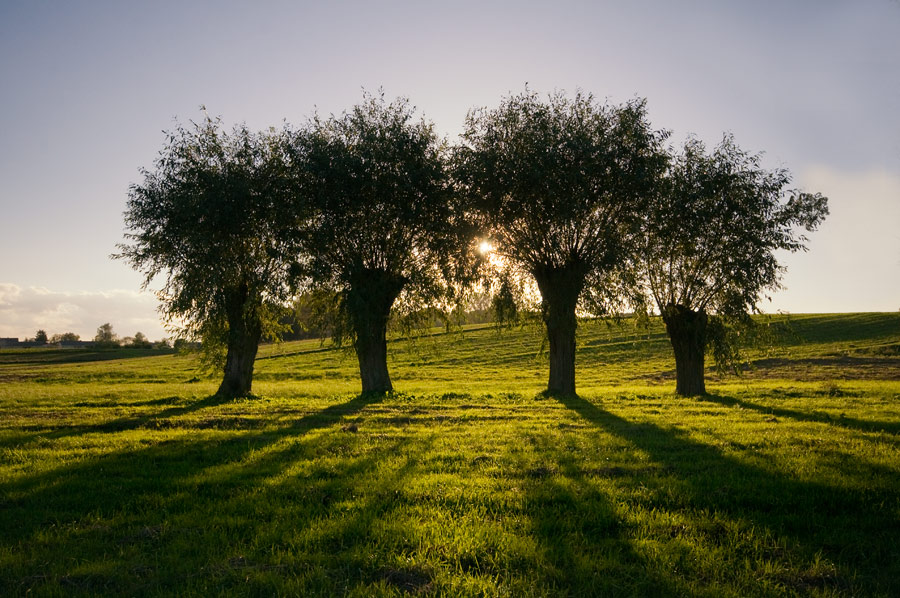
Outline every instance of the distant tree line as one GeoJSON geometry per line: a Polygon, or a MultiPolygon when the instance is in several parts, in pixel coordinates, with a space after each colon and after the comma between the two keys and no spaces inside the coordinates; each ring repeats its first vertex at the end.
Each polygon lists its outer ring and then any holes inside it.
{"type": "Polygon", "coordinates": [[[43,329],[38,329],[33,337],[29,338],[25,338],[23,342],[27,344],[41,346],[51,344],[55,345],[64,342],[76,342],[80,340],[80,336],[72,332],[68,332],[61,334],[53,334],[52,336],[48,336],[47,332],[43,329]]]}
{"type": "Polygon", "coordinates": [[[575,340],[579,316],[632,312],[662,315],[675,355],[678,394],[703,394],[704,356],[709,350],[720,364],[734,356],[733,329],[753,324],[749,317],[764,294],[778,288],[782,268],[774,252],[806,250],[805,232],[815,230],[828,213],[826,197],[791,189],[788,171],[763,169],[758,155],[744,153],[728,135],[711,152],[693,138],[680,149],[667,145],[669,132],[651,127],[643,99],[612,106],[584,93],[541,96],[529,90],[502,99],[498,107],[471,110],[458,144],[449,144],[404,98],[388,102],[382,94],[365,96],[362,102],[340,115],[315,116],[301,125],[252,132],[244,124],[227,131],[217,117],[178,126],[170,133],[153,167],[142,171],[143,180],[131,186],[125,220],[128,231],[117,255],[145,275],[144,287],[159,279],[160,311],[182,339],[201,341],[207,358],[223,371],[219,394],[237,396],[250,394],[257,347],[262,339],[325,332],[356,351],[363,392],[391,392],[386,340],[389,321],[408,327],[458,322],[480,297],[479,311],[491,305],[501,319],[512,318],[536,294],[549,345],[548,393],[575,394],[575,340]]]}
{"type": "MultiPolygon", "coordinates": [[[[114,332],[111,323],[103,323],[97,330],[95,337],[90,341],[83,341],[96,348],[112,348],[116,347],[139,348],[172,348],[172,344],[168,339],[164,338],[154,342],[150,341],[142,332],[136,332],[134,336],[121,338],[114,332]]],[[[57,345],[69,343],[82,343],[80,335],[72,332],[68,332],[49,336],[44,329],[38,329],[33,338],[26,338],[24,342],[30,345],[57,345]]],[[[184,345],[184,341],[175,344],[184,345]]]]}
{"type": "Polygon", "coordinates": [[[131,337],[128,336],[120,338],[114,331],[111,323],[105,323],[98,327],[97,332],[91,344],[96,348],[111,348],[120,347],[138,349],[151,349],[186,348],[186,343],[183,339],[179,342],[171,343],[168,338],[163,338],[157,341],[150,341],[142,332],[138,331],[131,337]]]}

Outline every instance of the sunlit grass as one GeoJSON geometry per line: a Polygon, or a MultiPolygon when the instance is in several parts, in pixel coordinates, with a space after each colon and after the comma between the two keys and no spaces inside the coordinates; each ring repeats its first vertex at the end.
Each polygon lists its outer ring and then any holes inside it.
{"type": "Polygon", "coordinates": [[[752,355],[758,363],[744,378],[711,377],[708,396],[690,399],[675,397],[671,355],[659,328],[643,331],[596,323],[581,327],[577,397],[555,399],[540,395],[547,378],[538,336],[527,330],[499,334],[490,326],[457,335],[391,342],[391,369],[398,392],[383,398],[359,396],[355,357],[312,340],[262,348],[252,399],[224,402],[210,396],[217,380],[197,376],[193,357],[162,355],[79,363],[22,363],[22,354],[0,354],[0,595],[287,595],[322,596],[481,595],[890,596],[900,594],[900,356],[890,353],[900,340],[900,318],[895,314],[793,317],[799,336],[773,352],[752,355]]]}

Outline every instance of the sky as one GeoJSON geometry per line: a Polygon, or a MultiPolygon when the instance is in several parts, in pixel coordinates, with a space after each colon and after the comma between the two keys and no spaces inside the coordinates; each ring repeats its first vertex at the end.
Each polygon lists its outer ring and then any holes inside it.
{"type": "Polygon", "coordinates": [[[152,289],[141,291],[142,276],[122,261],[110,259],[125,234],[123,219],[129,184],[141,181],[140,168],[150,168],[173,124],[203,118],[200,105],[229,124],[244,122],[256,129],[304,122],[310,115],[339,113],[360,101],[365,90],[406,97],[453,143],[470,108],[498,105],[501,98],[528,88],[541,93],[582,90],[614,103],[645,97],[654,127],[669,130],[676,145],[691,133],[712,146],[728,131],[743,149],[763,153],[766,167],[788,167],[798,188],[829,196],[831,215],[808,243],[809,252],[781,255],[784,288],[759,305],[765,312],[897,311],[900,307],[900,0],[678,1],[672,0],[515,2],[479,1],[315,2],[138,2],[0,0],[0,337],[30,337],[37,329],[92,338],[100,325],[108,321],[122,337],[140,331],[153,340],[166,336],[152,289]]]}

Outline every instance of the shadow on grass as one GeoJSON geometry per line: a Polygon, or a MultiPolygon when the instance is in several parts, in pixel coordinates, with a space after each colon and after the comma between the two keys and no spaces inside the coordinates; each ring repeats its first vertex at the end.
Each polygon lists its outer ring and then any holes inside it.
{"type": "Polygon", "coordinates": [[[713,394],[709,394],[698,398],[698,400],[711,402],[729,407],[738,407],[769,415],[779,416],[805,422],[822,423],[839,426],[849,429],[866,432],[883,432],[891,434],[900,434],[900,422],[889,422],[869,420],[861,420],[844,416],[835,417],[822,413],[814,413],[778,407],[764,406],[748,401],[728,396],[713,394]]]}
{"type": "MultiPolygon", "coordinates": [[[[13,448],[37,440],[53,440],[93,433],[109,433],[136,429],[150,426],[154,422],[164,421],[169,418],[187,414],[226,403],[231,400],[217,395],[212,395],[185,405],[169,407],[160,411],[95,423],[39,423],[19,426],[28,433],[10,435],[0,441],[0,448],[13,448]]],[[[145,402],[139,405],[153,407],[167,405],[182,399],[176,397],[169,397],[145,402]]]]}
{"type": "MultiPolygon", "coordinates": [[[[266,529],[256,529],[257,536],[275,539],[276,545],[292,537],[313,555],[320,586],[329,596],[344,593],[349,589],[381,584],[406,592],[419,593],[432,589],[433,571],[416,566],[408,557],[420,548],[413,537],[414,531],[399,524],[396,513],[410,508],[411,502],[404,490],[423,456],[431,447],[438,432],[433,432],[417,439],[401,435],[386,440],[377,447],[362,448],[364,456],[354,457],[343,456],[337,464],[322,459],[322,452],[344,452],[348,446],[339,439],[332,439],[331,446],[319,438],[307,445],[304,459],[313,469],[302,475],[282,477],[277,484],[267,484],[259,502],[268,505],[291,505],[282,518],[266,529]]],[[[285,462],[296,464],[298,455],[280,451],[267,455],[266,461],[274,468],[285,467],[285,462]]],[[[270,561],[272,548],[262,541],[256,557],[261,562],[270,561]]],[[[242,579],[236,579],[236,586],[240,587],[242,579]]]]}
{"type": "Polygon", "coordinates": [[[900,524],[895,513],[898,502],[897,488],[844,488],[816,482],[798,480],[781,472],[767,470],[743,460],[727,456],[715,447],[690,438],[687,433],[676,428],[663,428],[650,422],[635,423],[613,414],[579,396],[557,397],[559,402],[599,428],[629,442],[678,478],[683,484],[688,508],[697,512],[726,514],[731,520],[751,522],[752,527],[786,540],[786,548],[808,562],[814,561],[820,552],[838,567],[836,578],[784,579],[783,583],[795,591],[815,589],[847,590],[850,583],[859,583],[870,592],[900,595],[900,545],[895,541],[900,533],[900,524]]]}
{"type": "Polygon", "coordinates": [[[321,346],[313,348],[281,352],[274,352],[270,354],[262,355],[256,357],[256,361],[263,361],[307,355],[325,353],[329,353],[344,350],[344,347],[333,345],[331,346],[321,346]]]}
{"type": "Polygon", "coordinates": [[[415,443],[400,434],[371,447],[347,427],[310,437],[309,432],[329,427],[382,398],[376,395],[363,395],[304,416],[291,425],[274,430],[217,438],[167,440],[145,448],[121,451],[7,484],[0,496],[0,554],[7,550],[22,555],[0,575],[0,594],[10,595],[42,588],[49,591],[126,594],[182,591],[188,585],[245,591],[253,577],[270,593],[277,584],[302,574],[337,594],[348,588],[340,583],[385,583],[406,591],[418,591],[430,585],[430,574],[392,563],[384,552],[408,553],[412,544],[399,533],[372,541],[369,537],[375,522],[389,520],[399,492],[433,436],[415,443]],[[308,572],[287,564],[277,555],[298,553],[310,559],[308,572]],[[395,457],[386,466],[386,455],[395,457]]]}
{"type": "Polygon", "coordinates": [[[854,380],[900,380],[900,360],[895,357],[881,357],[874,355],[855,356],[841,355],[840,356],[773,358],[758,359],[741,367],[742,373],[752,378],[782,378],[813,381],[854,380]]]}
{"type": "MultiPolygon", "coordinates": [[[[206,409],[232,403],[240,399],[215,394],[184,405],[174,406],[158,411],[135,416],[123,417],[104,422],[87,424],[55,425],[40,424],[33,426],[22,426],[26,430],[38,430],[31,433],[11,436],[0,442],[0,448],[8,448],[38,439],[52,440],[93,433],[112,433],[146,428],[151,429],[163,427],[172,418],[186,415],[206,409]]],[[[334,406],[327,408],[321,412],[304,417],[302,421],[332,418],[346,408],[352,411],[362,405],[379,401],[384,397],[370,392],[358,395],[344,406],[334,406]]],[[[176,397],[143,403],[154,406],[171,403],[176,397]]],[[[253,396],[242,400],[252,400],[253,396]]]]}
{"type": "MultiPolygon", "coordinates": [[[[31,520],[31,525],[19,531],[26,537],[31,529],[44,523],[30,515],[33,511],[26,507],[36,507],[35,511],[55,512],[46,498],[41,500],[36,494],[52,496],[63,506],[106,507],[116,504],[118,498],[129,500],[128,496],[120,496],[118,479],[135,477],[147,483],[135,491],[151,491],[218,462],[238,460],[251,450],[258,450],[284,437],[301,436],[315,429],[327,427],[381,399],[378,395],[358,395],[351,400],[305,415],[292,424],[276,430],[239,434],[222,439],[198,440],[190,438],[163,441],[137,450],[127,449],[22,478],[3,487],[1,518],[5,517],[18,506],[23,519],[8,521],[0,530],[16,530],[26,521],[31,520]]],[[[126,425],[87,427],[91,431],[115,432],[132,429],[143,422],[179,415],[228,402],[220,397],[212,396],[187,406],[167,409],[149,416],[129,419],[126,425]]],[[[45,439],[69,435],[67,430],[62,435],[44,434],[45,439]]]]}
{"type": "Polygon", "coordinates": [[[824,343],[845,341],[851,338],[853,341],[872,340],[895,337],[900,323],[900,316],[895,312],[885,312],[883,313],[829,314],[808,315],[804,317],[792,318],[792,326],[798,336],[811,343],[824,343]]]}
{"type": "MultiPolygon", "coordinates": [[[[233,401],[233,399],[219,395],[212,395],[185,405],[174,406],[158,411],[135,416],[123,417],[98,423],[80,424],[35,424],[20,427],[30,433],[10,436],[0,442],[0,448],[9,448],[39,439],[53,440],[93,433],[109,433],[154,427],[154,423],[162,422],[174,417],[185,415],[205,409],[222,405],[233,401]]],[[[168,404],[179,399],[176,396],[142,403],[146,406],[156,406],[168,404]]]]}
{"type": "MultiPolygon", "coordinates": [[[[679,595],[672,578],[662,574],[641,555],[636,552],[628,535],[628,527],[607,495],[586,479],[587,473],[582,466],[577,445],[566,446],[545,434],[530,433],[526,438],[539,458],[538,462],[521,461],[518,468],[526,498],[525,514],[529,517],[534,536],[541,546],[544,562],[537,563],[536,587],[541,588],[540,593],[580,596],[630,595],[635,596],[671,596],[679,595]]],[[[556,398],[564,403],[574,397],[556,398]]]]}

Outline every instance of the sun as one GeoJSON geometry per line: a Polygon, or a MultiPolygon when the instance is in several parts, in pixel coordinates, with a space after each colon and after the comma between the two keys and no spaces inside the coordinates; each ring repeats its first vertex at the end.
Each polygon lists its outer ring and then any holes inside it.
{"type": "Polygon", "coordinates": [[[489,254],[493,249],[493,247],[489,240],[484,240],[480,241],[479,248],[479,252],[483,254],[489,254]]]}

